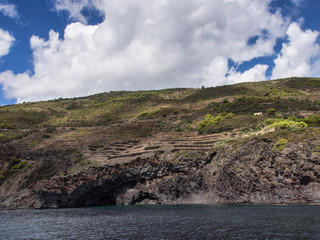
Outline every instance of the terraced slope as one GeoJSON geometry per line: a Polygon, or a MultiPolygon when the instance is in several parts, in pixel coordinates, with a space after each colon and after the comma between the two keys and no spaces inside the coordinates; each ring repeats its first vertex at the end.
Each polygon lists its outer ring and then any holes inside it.
{"type": "Polygon", "coordinates": [[[88,148],[84,154],[86,158],[99,163],[99,165],[112,165],[130,162],[138,158],[142,159],[146,159],[151,157],[158,156],[163,159],[173,157],[174,153],[185,151],[198,151],[204,154],[208,153],[213,148],[216,141],[222,138],[221,134],[215,134],[203,136],[198,136],[197,134],[187,133],[181,133],[174,136],[171,134],[160,133],[148,138],[124,140],[107,143],[106,145],[94,146],[88,146],[88,148]]]}
{"type": "Polygon", "coordinates": [[[30,208],[86,206],[110,204],[185,203],[236,203],[240,202],[269,203],[317,203],[320,198],[320,167],[320,79],[299,78],[277,80],[200,89],[170,89],[155,91],[126,92],[122,91],[97,94],[92,96],[73,99],[57,99],[44,102],[26,103],[9,106],[0,106],[0,208],[30,208]],[[259,111],[262,115],[254,116],[259,111]]]}

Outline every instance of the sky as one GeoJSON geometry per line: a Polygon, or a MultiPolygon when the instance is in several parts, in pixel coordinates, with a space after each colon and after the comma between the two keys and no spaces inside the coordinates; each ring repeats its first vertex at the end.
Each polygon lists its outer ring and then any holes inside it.
{"type": "Polygon", "coordinates": [[[120,90],[143,90],[182,87],[210,87],[252,81],[258,81],[290,77],[320,77],[320,0],[134,0],[0,0],[0,105],[34,101],[85,96],[102,92],[120,90]]]}

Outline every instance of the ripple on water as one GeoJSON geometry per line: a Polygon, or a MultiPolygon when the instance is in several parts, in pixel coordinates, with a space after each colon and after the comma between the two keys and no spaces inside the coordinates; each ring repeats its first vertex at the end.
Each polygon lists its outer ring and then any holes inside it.
{"type": "Polygon", "coordinates": [[[320,206],[224,206],[192,205],[158,206],[128,206],[85,208],[63,209],[30,210],[0,211],[0,239],[128,239],[320,239],[320,206]]]}

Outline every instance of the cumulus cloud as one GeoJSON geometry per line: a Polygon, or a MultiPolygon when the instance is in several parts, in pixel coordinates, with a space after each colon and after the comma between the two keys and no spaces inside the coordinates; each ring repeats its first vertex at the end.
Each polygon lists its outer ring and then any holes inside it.
{"type": "Polygon", "coordinates": [[[274,62],[275,66],[272,77],[275,78],[282,78],[290,76],[302,77],[305,76],[316,76],[320,74],[320,47],[317,43],[317,37],[319,36],[319,32],[309,30],[303,31],[297,23],[292,23],[289,27],[287,31],[288,43],[283,43],[282,49],[279,55],[274,62]]]}
{"type": "Polygon", "coordinates": [[[6,16],[13,18],[18,18],[19,16],[18,12],[16,10],[16,5],[12,4],[10,4],[0,3],[0,12],[1,12],[6,16]]]}
{"type": "Polygon", "coordinates": [[[7,55],[9,52],[10,48],[12,45],[15,39],[10,33],[1,29],[0,30],[0,57],[7,55]]]}
{"type": "Polygon", "coordinates": [[[91,1],[87,0],[56,0],[55,3],[55,9],[58,11],[67,11],[69,14],[71,19],[73,19],[85,24],[87,23],[87,20],[85,16],[83,16],[82,11],[85,7],[91,7],[92,4],[91,1]]]}
{"type": "Polygon", "coordinates": [[[266,80],[266,72],[269,67],[268,65],[257,64],[257,65],[250,69],[242,73],[238,72],[233,69],[230,72],[229,70],[229,75],[227,78],[227,83],[229,84],[233,84],[242,82],[255,81],[259,81],[266,80]]]}
{"type": "MultiPolygon", "coordinates": [[[[68,11],[71,18],[80,21],[67,25],[63,36],[59,36],[57,32],[51,31],[47,40],[34,36],[30,40],[33,56],[34,74],[24,73],[16,75],[9,71],[0,73],[0,81],[7,96],[18,99],[18,102],[50,99],[60,97],[82,96],[99,92],[114,90],[156,89],[174,87],[185,87],[212,86],[245,81],[264,80],[268,66],[259,64],[242,73],[228,66],[228,58],[237,64],[254,58],[273,55],[276,40],[288,34],[292,34],[292,42],[288,46],[296,46],[294,34],[287,30],[287,23],[278,12],[273,13],[269,11],[270,0],[192,0],[188,1],[174,0],[64,0],[56,0],[55,8],[59,11],[68,11]],[[83,13],[83,8],[94,8],[105,15],[103,22],[93,26],[89,26],[83,13]],[[249,43],[250,38],[255,40],[249,43]]],[[[278,70],[278,63],[273,73],[276,75],[278,70]]],[[[286,56],[284,52],[281,57],[286,56]]]]}
{"type": "Polygon", "coordinates": [[[212,86],[212,80],[215,79],[214,85],[221,85],[238,83],[242,82],[255,81],[259,81],[266,80],[266,72],[269,66],[265,65],[258,64],[252,68],[246,71],[242,72],[238,72],[234,67],[230,69],[228,67],[228,60],[221,57],[218,57],[213,60],[208,67],[205,68],[202,74],[204,80],[203,83],[204,86],[212,86]]]}
{"type": "MultiPolygon", "coordinates": [[[[4,30],[0,28],[0,58],[8,54],[11,47],[15,39],[9,32],[4,30]]],[[[18,14],[16,10],[16,6],[12,4],[10,4],[0,3],[0,12],[6,16],[13,18],[18,18],[18,14]]]]}

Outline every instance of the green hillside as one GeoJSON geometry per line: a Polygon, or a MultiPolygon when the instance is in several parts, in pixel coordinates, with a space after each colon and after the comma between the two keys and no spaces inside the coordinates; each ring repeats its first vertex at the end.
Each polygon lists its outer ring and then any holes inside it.
{"type": "MultiPolygon", "coordinates": [[[[134,92],[118,91],[98,94],[86,97],[26,103],[0,107],[0,203],[5,196],[12,196],[23,191],[41,192],[48,184],[57,179],[75,176],[90,176],[103,168],[109,169],[114,167],[116,171],[126,168],[131,164],[138,164],[143,160],[145,165],[150,161],[171,162],[176,165],[182,159],[189,159],[191,165],[201,159],[207,159],[210,154],[218,154],[216,158],[221,160],[209,169],[214,173],[218,170],[212,170],[218,167],[223,174],[225,166],[220,157],[228,151],[242,151],[245,147],[265,140],[273,154],[279,154],[287,146],[300,146],[308,144],[313,146],[310,153],[313,158],[320,152],[320,79],[312,78],[290,78],[279,80],[238,84],[211,88],[197,88],[169,89],[153,91],[138,91],[134,92]],[[224,149],[220,156],[219,149],[224,149]]],[[[199,170],[197,177],[203,178],[203,170],[199,170]]],[[[243,163],[234,168],[239,170],[243,163]]],[[[74,205],[93,205],[78,203],[74,205]]],[[[118,189],[112,196],[118,195],[118,189]]],[[[84,181],[79,179],[79,184],[84,181]]]]}
{"type": "Polygon", "coordinates": [[[0,128],[2,129],[0,141],[4,144],[16,139],[22,139],[30,135],[40,135],[49,137],[53,128],[60,127],[77,127],[110,126],[116,124],[125,127],[129,125],[150,120],[154,122],[151,132],[197,131],[198,122],[202,120],[207,113],[216,116],[224,116],[231,112],[234,116],[217,123],[209,129],[205,129],[209,133],[227,131],[240,128],[246,128],[246,131],[254,131],[268,118],[286,118],[294,117],[300,121],[306,121],[311,126],[318,126],[317,118],[320,107],[320,79],[293,78],[280,80],[250,83],[243,83],[230,86],[224,86],[212,88],[192,89],[172,89],[153,91],[144,91],[130,92],[122,91],[103,93],[81,98],[65,99],[56,99],[51,101],[26,103],[0,107],[0,128]],[[262,112],[264,116],[258,117],[252,116],[256,112],[262,112]],[[274,109],[274,114],[268,113],[269,109],[274,109]],[[307,117],[315,115],[312,119],[307,117]]]}

